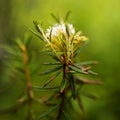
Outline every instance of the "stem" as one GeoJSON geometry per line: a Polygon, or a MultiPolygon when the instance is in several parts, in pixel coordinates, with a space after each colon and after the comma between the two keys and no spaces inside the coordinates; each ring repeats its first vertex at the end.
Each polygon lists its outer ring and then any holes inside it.
{"type": "MultiPolygon", "coordinates": [[[[58,113],[57,118],[57,120],[61,120],[61,116],[64,104],[65,98],[65,88],[61,94],[60,92],[61,102],[58,113]]],[[[63,64],[63,79],[66,80],[67,70],[67,65],[65,64],[63,64]]]]}
{"type": "Polygon", "coordinates": [[[26,88],[27,92],[27,94],[30,102],[34,97],[33,93],[31,80],[30,73],[28,66],[28,57],[27,50],[25,46],[26,45],[22,45],[21,47],[23,60],[24,65],[24,69],[26,78],[27,86],[26,85],[27,90],[26,88]]]}
{"type": "Polygon", "coordinates": [[[61,102],[58,113],[57,120],[60,120],[62,111],[64,105],[65,95],[65,91],[61,92],[63,93],[60,93],[61,98],[62,98],[61,102]]]}
{"type": "Polygon", "coordinates": [[[24,67],[24,69],[26,80],[26,90],[28,98],[28,107],[29,105],[28,111],[28,115],[27,120],[31,120],[32,119],[31,108],[32,102],[34,97],[32,84],[31,81],[30,73],[28,65],[28,55],[26,47],[23,43],[20,47],[22,51],[22,55],[24,67]]]}

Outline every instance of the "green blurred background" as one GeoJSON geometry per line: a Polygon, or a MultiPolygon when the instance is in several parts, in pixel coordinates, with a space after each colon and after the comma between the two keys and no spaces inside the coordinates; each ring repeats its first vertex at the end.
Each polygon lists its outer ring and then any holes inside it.
{"type": "MultiPolygon", "coordinates": [[[[0,44],[6,43],[10,43],[17,37],[21,37],[27,32],[31,34],[28,30],[29,28],[33,28],[33,20],[43,21],[43,26],[46,27],[55,22],[50,15],[51,12],[57,14],[58,14],[62,17],[64,17],[67,11],[71,10],[72,12],[70,16],[69,21],[74,24],[76,28],[82,30],[85,35],[89,38],[89,43],[77,59],[78,60],[96,60],[100,63],[96,66],[96,70],[99,74],[100,79],[105,83],[101,86],[93,86],[88,89],[95,93],[99,96],[98,100],[94,102],[86,98],[83,98],[83,102],[86,109],[86,120],[119,120],[120,118],[120,69],[119,71],[120,65],[120,24],[120,0],[0,0],[0,44]]],[[[7,104],[5,107],[9,107],[12,102],[8,102],[16,99],[16,93],[8,91],[10,92],[5,94],[0,94],[0,108],[2,109],[2,104],[7,104]],[[11,96],[15,96],[11,99],[11,96]],[[4,101],[6,98],[6,103],[4,101]]],[[[3,55],[4,54],[2,50],[0,50],[0,76],[0,85],[0,91],[3,86],[8,84],[7,78],[4,77],[4,82],[2,79],[2,71],[4,68],[2,67],[3,55]]],[[[0,113],[0,120],[14,120],[18,120],[22,113],[16,114],[10,114],[0,113]],[[14,115],[14,119],[13,118],[14,115]]],[[[13,87],[12,91],[19,91],[20,87],[15,88],[13,87]]],[[[36,42],[36,37],[33,36],[33,41],[36,42]]],[[[25,119],[21,117],[20,119],[23,120],[25,119]]],[[[14,83],[18,85],[20,83],[14,83]]],[[[79,120],[79,118],[75,120],[79,120]]],[[[42,61],[44,60],[39,60],[42,61]]],[[[4,109],[4,105],[3,108],[4,109]]],[[[24,113],[23,114],[24,117],[24,113]]]]}

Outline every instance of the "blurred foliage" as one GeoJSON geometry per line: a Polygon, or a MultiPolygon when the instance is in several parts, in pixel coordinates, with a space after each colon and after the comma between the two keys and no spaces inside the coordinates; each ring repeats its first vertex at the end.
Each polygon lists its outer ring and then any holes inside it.
{"type": "MultiPolygon", "coordinates": [[[[119,67],[120,67],[119,63],[120,55],[119,51],[120,37],[119,33],[120,29],[120,13],[119,15],[120,7],[120,0],[103,0],[99,1],[93,0],[50,0],[1,0],[0,3],[0,47],[5,43],[9,43],[12,48],[12,41],[18,36],[22,38],[24,33],[29,30],[27,28],[33,28],[32,20],[42,20],[45,28],[54,22],[53,21],[49,14],[52,12],[58,14],[64,18],[66,11],[71,10],[72,12],[71,16],[69,20],[72,23],[79,29],[81,29],[90,40],[88,45],[77,59],[78,61],[87,60],[91,60],[91,59],[99,61],[96,70],[99,73],[100,77],[104,83],[104,85],[97,87],[94,86],[90,87],[84,87],[84,89],[90,91],[94,91],[100,98],[94,103],[88,99],[83,97],[84,104],[86,109],[86,120],[119,120],[120,106],[120,92],[119,87],[120,89],[120,84],[119,80],[120,78],[119,71],[120,73],[119,67]]],[[[0,109],[4,109],[9,108],[14,104],[18,94],[21,94],[22,87],[24,87],[22,81],[14,81],[14,79],[11,80],[9,77],[9,70],[3,63],[10,62],[5,59],[6,52],[2,49],[0,49],[0,105],[0,109]],[[2,90],[6,92],[1,93],[2,90]]],[[[25,115],[26,107],[19,110],[19,112],[10,112],[4,113],[0,113],[0,119],[9,120],[14,120],[18,119],[23,120],[25,115]]],[[[33,36],[32,41],[33,41],[32,46],[42,46],[41,42],[33,36]]],[[[42,56],[42,59],[39,58],[38,62],[42,63],[41,62],[49,58],[42,56]]],[[[39,85],[40,80],[35,82],[39,85]]],[[[43,79],[47,79],[47,77],[43,77],[43,79]]],[[[80,119],[76,117],[76,120],[80,119]]],[[[41,49],[42,47],[38,48],[41,49]]]]}

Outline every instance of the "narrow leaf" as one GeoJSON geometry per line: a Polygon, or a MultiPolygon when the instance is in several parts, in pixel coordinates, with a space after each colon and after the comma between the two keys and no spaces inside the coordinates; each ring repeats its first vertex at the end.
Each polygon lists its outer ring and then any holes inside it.
{"type": "Polygon", "coordinates": [[[80,83],[89,84],[94,84],[99,85],[103,84],[101,81],[97,80],[91,80],[84,78],[78,78],[76,79],[77,81],[75,82],[82,84],[80,83]]]}
{"type": "Polygon", "coordinates": [[[89,69],[88,73],[96,76],[99,74],[95,72],[94,72],[90,70],[89,69]]]}
{"type": "Polygon", "coordinates": [[[25,72],[23,68],[17,67],[16,68],[19,72],[24,74],[25,72]]]}
{"type": "Polygon", "coordinates": [[[45,72],[40,73],[40,75],[51,74],[49,73],[55,72],[61,69],[62,67],[63,66],[58,66],[54,68],[45,72]]]}
{"type": "Polygon", "coordinates": [[[32,36],[26,34],[24,37],[24,41],[23,41],[26,46],[26,48],[28,48],[32,39],[32,36]]]}
{"type": "Polygon", "coordinates": [[[45,117],[54,111],[60,104],[60,101],[59,103],[55,105],[55,106],[41,114],[38,118],[39,119],[41,119],[45,117]]]}
{"type": "Polygon", "coordinates": [[[60,92],[63,93],[64,89],[65,89],[67,84],[67,80],[65,79],[63,79],[60,86],[60,92]]]}
{"type": "Polygon", "coordinates": [[[86,62],[82,62],[77,65],[81,65],[79,66],[87,65],[94,65],[99,63],[96,61],[84,61],[86,62]]]}
{"type": "Polygon", "coordinates": [[[45,87],[55,79],[60,73],[61,72],[58,72],[47,81],[46,82],[43,86],[44,87],[45,87]]]}
{"type": "Polygon", "coordinates": [[[60,22],[59,17],[56,17],[52,12],[51,15],[56,21],[57,22],[59,23],[60,22]]]}
{"type": "Polygon", "coordinates": [[[41,34],[42,36],[43,32],[41,28],[40,25],[37,21],[33,21],[33,22],[35,26],[35,27],[40,34],[41,34]]]}
{"type": "Polygon", "coordinates": [[[32,87],[36,90],[45,90],[43,91],[48,90],[55,90],[61,88],[59,86],[53,87],[48,87],[44,88],[39,86],[34,86],[32,87]]]}
{"type": "Polygon", "coordinates": [[[88,73],[84,71],[79,68],[78,68],[75,66],[71,66],[73,65],[69,66],[70,68],[71,69],[76,72],[79,73],[84,74],[88,74],[88,73]]]}
{"type": "Polygon", "coordinates": [[[11,47],[7,45],[3,46],[3,49],[5,49],[5,51],[9,53],[11,55],[15,56],[17,58],[18,57],[18,53],[16,53],[16,49],[12,46],[11,47]]]}
{"type": "Polygon", "coordinates": [[[72,95],[72,96],[75,100],[76,96],[75,83],[73,76],[70,72],[68,75],[68,78],[67,79],[69,80],[71,89],[72,95]]]}
{"type": "Polygon", "coordinates": [[[51,27],[50,34],[50,41],[51,43],[52,33],[52,29],[51,27]]]}
{"type": "Polygon", "coordinates": [[[81,92],[83,93],[80,94],[91,99],[96,100],[98,99],[98,97],[90,93],[81,92]]]}
{"type": "Polygon", "coordinates": [[[60,62],[56,62],[52,63],[43,63],[43,65],[60,65],[62,63],[60,62]]]}
{"type": "Polygon", "coordinates": [[[49,120],[53,120],[53,118],[51,116],[47,115],[47,117],[49,120]]]}
{"type": "Polygon", "coordinates": [[[30,30],[35,36],[39,38],[43,41],[44,41],[43,37],[41,36],[39,36],[41,35],[31,29],[30,30]]]}
{"type": "Polygon", "coordinates": [[[66,27],[66,32],[69,39],[70,33],[69,28],[67,24],[64,26],[66,26],[65,29],[66,27]]]}
{"type": "Polygon", "coordinates": [[[67,103],[71,109],[74,109],[74,105],[72,104],[71,97],[72,99],[71,95],[67,100],[67,103]]]}
{"type": "Polygon", "coordinates": [[[83,113],[85,113],[85,110],[81,99],[80,96],[77,96],[77,98],[78,104],[83,113]]]}
{"type": "Polygon", "coordinates": [[[65,117],[65,120],[72,120],[71,117],[67,112],[63,111],[62,111],[65,117]]]}
{"type": "Polygon", "coordinates": [[[71,13],[70,9],[66,14],[65,19],[65,21],[67,21],[69,17],[69,16],[71,13]]]}
{"type": "Polygon", "coordinates": [[[55,52],[59,55],[63,55],[65,53],[63,52],[55,52]]]}
{"type": "Polygon", "coordinates": [[[46,54],[53,58],[55,60],[59,61],[59,58],[54,54],[50,52],[47,52],[46,54]]]}
{"type": "Polygon", "coordinates": [[[75,58],[82,50],[86,45],[87,42],[86,41],[83,45],[76,50],[75,49],[74,56],[75,58]]]}

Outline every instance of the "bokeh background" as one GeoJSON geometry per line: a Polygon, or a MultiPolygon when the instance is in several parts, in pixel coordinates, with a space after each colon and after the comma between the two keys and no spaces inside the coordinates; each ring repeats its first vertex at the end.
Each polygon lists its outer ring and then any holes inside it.
{"type": "MultiPolygon", "coordinates": [[[[28,29],[33,27],[33,20],[43,21],[43,25],[45,28],[54,23],[54,21],[50,15],[51,12],[59,15],[64,18],[67,11],[71,10],[72,12],[68,21],[74,24],[77,30],[82,30],[85,35],[89,38],[89,43],[84,49],[80,56],[76,60],[95,60],[100,61],[95,70],[99,73],[100,79],[105,83],[101,86],[94,86],[86,88],[94,93],[96,93],[99,98],[96,102],[86,98],[83,98],[83,102],[86,110],[86,120],[119,120],[120,118],[120,59],[120,0],[0,0],[0,45],[5,44],[11,44],[17,36],[18,37],[22,38],[26,32],[30,33],[28,29]]],[[[0,49],[0,111],[5,108],[9,108],[16,98],[16,91],[21,91],[21,88],[18,87],[19,83],[12,84],[13,86],[17,85],[17,88],[13,87],[7,91],[3,93],[1,92],[3,88],[7,90],[7,85],[10,81],[5,76],[3,73],[4,68],[2,63],[4,54],[4,50],[0,49]]],[[[24,117],[18,118],[25,114],[23,113],[16,114],[10,113],[6,113],[0,112],[0,120],[20,120],[18,119],[24,120],[24,117]]],[[[33,36],[33,40],[35,43],[37,38],[33,36]]],[[[42,59],[38,61],[43,61],[42,59]]],[[[81,118],[76,118],[78,120],[81,118]]]]}

